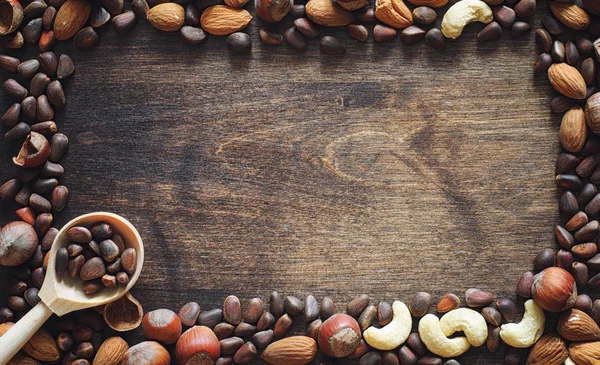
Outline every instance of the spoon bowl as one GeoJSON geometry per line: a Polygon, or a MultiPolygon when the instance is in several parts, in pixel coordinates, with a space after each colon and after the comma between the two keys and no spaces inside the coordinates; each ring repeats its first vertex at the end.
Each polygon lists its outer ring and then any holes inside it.
{"type": "Polygon", "coordinates": [[[49,257],[46,276],[39,294],[41,301],[3,335],[0,338],[0,365],[6,364],[41,327],[52,314],[60,316],[79,310],[103,305],[119,299],[128,292],[140,276],[144,260],[144,249],[142,240],[138,232],[132,224],[124,218],[112,213],[102,212],[96,212],[80,216],[67,223],[58,233],[49,252],[49,257]],[[58,249],[68,246],[67,231],[74,226],[83,226],[89,228],[94,224],[104,222],[112,226],[115,232],[121,235],[126,248],[136,248],[137,262],[136,268],[126,287],[104,288],[96,294],[90,295],[84,294],[82,286],[83,282],[80,278],[73,278],[68,275],[57,277],[55,270],[56,256],[58,249]]]}

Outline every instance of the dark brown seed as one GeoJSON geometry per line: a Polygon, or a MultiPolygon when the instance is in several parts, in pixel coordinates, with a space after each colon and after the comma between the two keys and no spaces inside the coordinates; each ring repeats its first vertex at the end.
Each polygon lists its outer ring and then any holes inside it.
{"type": "Polygon", "coordinates": [[[213,331],[218,339],[222,340],[231,336],[235,330],[235,326],[225,322],[223,322],[218,324],[214,327],[213,331]]]}
{"type": "Polygon", "coordinates": [[[58,163],[64,154],[67,149],[68,145],[68,139],[65,135],[61,133],[57,133],[52,137],[51,142],[51,150],[48,159],[53,162],[58,163]]]}
{"type": "Polygon", "coordinates": [[[30,126],[23,122],[20,122],[8,131],[5,135],[5,139],[9,141],[20,141],[25,139],[29,133],[30,131],[30,126]]]}
{"type": "Polygon", "coordinates": [[[514,9],[518,18],[528,18],[534,15],[536,10],[536,6],[537,6],[536,0],[521,0],[515,5],[514,9]]]}
{"type": "MultiPolygon", "coordinates": [[[[33,255],[27,262],[30,268],[35,268],[43,266],[45,255],[43,251],[41,250],[41,246],[38,245],[33,255]]],[[[37,232],[44,227],[33,227],[36,228],[36,233],[41,234],[37,232]]],[[[38,220],[36,217],[36,221],[38,220]]]]}
{"type": "Polygon", "coordinates": [[[90,25],[95,28],[101,27],[109,22],[111,17],[110,13],[103,7],[99,4],[95,4],[92,9],[90,17],[90,25]]]}
{"type": "Polygon", "coordinates": [[[411,313],[414,317],[420,317],[424,316],[427,312],[431,303],[432,298],[430,294],[425,292],[418,292],[412,296],[409,302],[408,306],[411,313]]]}
{"type": "Polygon", "coordinates": [[[406,341],[406,343],[410,348],[413,351],[417,354],[422,356],[423,355],[427,352],[427,348],[426,347],[420,338],[419,334],[416,332],[412,332],[409,336],[406,341]]]}
{"type": "Polygon", "coordinates": [[[303,36],[295,27],[291,27],[283,33],[283,38],[286,44],[292,48],[298,51],[304,51],[308,48],[308,44],[303,36]]]}
{"type": "Polygon", "coordinates": [[[517,21],[512,25],[511,30],[511,36],[514,37],[518,37],[522,36],[527,33],[531,30],[531,26],[529,23],[521,21],[517,21]]]}
{"type": "Polygon", "coordinates": [[[51,31],[43,31],[40,37],[39,43],[38,44],[41,52],[49,51],[55,45],[57,41],[53,30],[49,30],[51,31]]]}
{"type": "Polygon", "coordinates": [[[392,306],[387,302],[383,301],[378,304],[377,311],[377,320],[379,325],[383,327],[391,322],[393,315],[392,306]]]}
{"type": "Polygon", "coordinates": [[[552,46],[551,53],[550,53],[554,62],[563,62],[565,59],[565,54],[566,52],[565,47],[563,43],[557,40],[558,41],[554,41],[552,46]]]}
{"type": "Polygon", "coordinates": [[[43,27],[43,23],[42,18],[37,18],[30,21],[25,26],[22,31],[23,37],[25,42],[33,44],[37,44],[40,39],[43,27]]]}
{"type": "Polygon", "coordinates": [[[45,2],[40,0],[37,0],[30,3],[25,7],[23,11],[24,19],[27,20],[40,17],[43,15],[48,6],[45,2]]]}
{"type": "Polygon", "coordinates": [[[538,75],[545,74],[553,63],[552,57],[548,54],[547,53],[543,53],[541,54],[540,54],[537,60],[534,65],[534,73],[538,75]]]}
{"type": "Polygon", "coordinates": [[[437,12],[433,9],[429,7],[425,6],[419,6],[414,9],[412,13],[414,21],[419,24],[425,25],[429,25],[433,23],[437,20],[437,12]]]}
{"type": "Polygon", "coordinates": [[[367,40],[368,38],[368,33],[369,35],[368,29],[364,25],[356,24],[351,24],[346,27],[346,29],[347,33],[353,38],[363,42],[367,40]]]}
{"type": "Polygon", "coordinates": [[[574,245],[571,249],[572,253],[580,258],[587,259],[593,257],[597,252],[597,247],[595,243],[593,242],[587,242],[589,243],[585,243],[574,245]]]}
{"type": "Polygon", "coordinates": [[[273,330],[268,330],[262,331],[257,333],[253,335],[252,340],[252,341],[258,349],[263,349],[267,347],[273,340],[274,338],[274,334],[273,330]]]}
{"type": "Polygon", "coordinates": [[[41,243],[42,250],[46,251],[50,250],[55,237],[56,237],[58,233],[58,229],[51,227],[48,231],[44,236],[41,243]]]}
{"type": "Polygon", "coordinates": [[[27,79],[31,79],[38,71],[40,65],[39,61],[35,59],[31,59],[23,62],[17,67],[17,70],[20,76],[27,79]]]}
{"type": "MultiPolygon", "coordinates": [[[[576,172],[580,177],[585,178],[589,177],[594,171],[598,165],[598,157],[594,155],[585,158],[580,162],[576,168],[576,172]]],[[[581,182],[578,187],[581,188],[581,182]]]]}
{"type": "Polygon", "coordinates": [[[180,32],[185,43],[192,44],[199,44],[205,41],[207,37],[206,33],[199,27],[185,26],[181,28],[180,32]]]}
{"type": "Polygon", "coordinates": [[[252,298],[249,302],[243,315],[243,321],[250,324],[254,324],[258,322],[264,311],[264,304],[261,298],[252,298]]]}
{"type": "Polygon", "coordinates": [[[113,234],[113,230],[111,226],[108,224],[103,222],[99,222],[101,223],[94,224],[90,229],[92,236],[95,240],[105,240],[111,238],[113,234]]]}
{"type": "Polygon", "coordinates": [[[74,341],[72,337],[72,336],[67,333],[60,333],[57,338],[56,340],[57,346],[61,351],[63,351],[67,352],[71,350],[74,345],[74,341]]]}
{"type": "Polygon", "coordinates": [[[122,13],[124,5],[124,1],[122,0],[101,0],[101,4],[107,9],[112,16],[116,16],[122,13]]]}
{"type": "Polygon", "coordinates": [[[185,21],[186,25],[191,26],[198,27],[200,24],[200,20],[201,12],[197,5],[194,3],[190,3],[186,5],[185,12],[185,21]]]}
{"type": "Polygon", "coordinates": [[[52,192],[52,191],[58,184],[58,180],[54,178],[40,178],[35,181],[32,186],[32,190],[37,193],[40,194],[46,194],[52,192]]]}
{"type": "Polygon", "coordinates": [[[270,311],[276,318],[281,316],[284,312],[284,298],[281,294],[276,291],[275,291],[270,294],[270,298],[269,303],[270,311]]]}
{"type": "Polygon", "coordinates": [[[49,83],[46,90],[46,94],[49,101],[52,105],[58,108],[62,108],[66,105],[66,101],[63,88],[61,82],[56,80],[49,83]]]}
{"type": "Polygon", "coordinates": [[[588,216],[597,216],[600,212],[600,194],[596,194],[586,206],[584,210],[588,216]]]}
{"type": "Polygon", "coordinates": [[[311,295],[310,295],[306,298],[304,311],[305,321],[310,322],[318,318],[320,310],[319,304],[315,297],[311,295]]]}
{"type": "Polygon", "coordinates": [[[579,208],[576,196],[570,191],[564,191],[560,198],[559,204],[559,208],[560,212],[567,216],[571,216],[578,212],[579,208]]]}
{"type": "Polygon", "coordinates": [[[69,257],[74,257],[78,256],[83,253],[83,248],[81,245],[75,244],[69,244],[67,247],[67,251],[69,255],[69,257]]]}
{"type": "Polygon", "coordinates": [[[465,293],[465,297],[467,305],[472,308],[486,306],[493,302],[494,297],[491,293],[473,288],[469,288],[465,293]]]}
{"type": "Polygon", "coordinates": [[[500,336],[500,327],[495,327],[495,328],[487,326],[489,327],[488,333],[488,337],[486,341],[486,346],[490,352],[494,353],[498,352],[502,344],[502,340],[500,336]]]}
{"type": "Polygon", "coordinates": [[[347,314],[353,317],[358,318],[360,315],[365,309],[369,304],[370,299],[369,299],[368,295],[364,294],[361,294],[348,303],[347,308],[347,314]]]}
{"type": "Polygon", "coordinates": [[[66,235],[68,240],[74,242],[83,244],[87,244],[92,240],[92,236],[91,232],[87,228],[80,226],[76,226],[74,227],[73,227],[68,230],[66,235]]]}
{"type": "Polygon", "coordinates": [[[555,266],[558,267],[568,270],[570,269],[573,262],[573,256],[570,252],[563,250],[559,250],[556,257],[556,261],[555,266]]]}
{"type": "MultiPolygon", "coordinates": [[[[105,240],[100,243],[99,245],[101,254],[103,259],[108,262],[113,262],[116,260],[120,253],[119,249],[113,241],[109,239],[110,240],[105,240]]],[[[121,260],[121,265],[123,265],[124,260],[121,260]]]]}
{"type": "Polygon", "coordinates": [[[284,307],[286,312],[292,316],[294,316],[302,314],[304,309],[304,304],[301,300],[294,296],[287,296],[284,301],[284,307]]]}
{"type": "Polygon", "coordinates": [[[585,80],[587,85],[592,85],[596,78],[596,68],[594,60],[591,58],[587,58],[582,62],[580,67],[580,71],[585,80]]]}
{"type": "Polygon", "coordinates": [[[35,288],[29,288],[24,294],[24,298],[29,306],[34,307],[42,300],[38,297],[39,289],[35,288]]]}
{"type": "Polygon", "coordinates": [[[28,185],[24,185],[15,197],[15,201],[21,205],[25,206],[29,205],[29,200],[32,194],[31,189],[28,185]]]}
{"type": "Polygon", "coordinates": [[[15,103],[4,113],[1,119],[2,123],[3,126],[7,128],[11,128],[15,126],[19,121],[19,118],[21,110],[21,104],[17,103],[15,103]]]}
{"type": "Polygon", "coordinates": [[[595,275],[588,280],[588,287],[593,288],[598,288],[600,285],[600,273],[599,273],[595,275]]]}
{"type": "Polygon", "coordinates": [[[223,305],[223,316],[226,321],[231,324],[235,325],[239,324],[242,320],[242,315],[241,304],[239,300],[236,296],[231,295],[226,298],[223,305]]]}
{"type": "Polygon", "coordinates": [[[559,35],[563,33],[565,29],[563,24],[551,14],[546,14],[543,18],[542,22],[544,27],[550,34],[555,35],[559,35]]]}
{"type": "Polygon", "coordinates": [[[118,274],[117,272],[116,279],[119,286],[126,287],[128,284],[130,279],[128,274],[124,272],[119,272],[118,274]]]}
{"type": "Polygon", "coordinates": [[[99,278],[95,280],[89,281],[85,281],[82,286],[82,289],[85,295],[92,295],[97,293],[103,289],[105,287],[104,286],[99,278]]]}
{"type": "Polygon", "coordinates": [[[409,45],[413,45],[419,43],[425,36],[425,31],[417,26],[412,25],[406,28],[400,33],[400,38],[405,44],[409,45]]]}
{"type": "Polygon", "coordinates": [[[28,92],[26,88],[25,88],[15,80],[13,79],[8,79],[4,82],[3,86],[7,94],[12,97],[18,100],[22,100],[23,99],[27,96],[28,92]]]}
{"type": "Polygon", "coordinates": [[[375,9],[371,6],[366,6],[356,12],[356,19],[362,23],[372,24],[377,22],[377,19],[375,15],[375,9]]]}
{"type": "Polygon", "coordinates": [[[47,121],[43,122],[37,123],[31,126],[31,131],[33,131],[48,136],[53,134],[57,131],[57,127],[54,121],[47,121]]]}
{"type": "Polygon", "coordinates": [[[223,313],[221,309],[214,309],[207,311],[201,312],[198,318],[197,324],[199,325],[206,326],[210,328],[214,328],[218,323],[220,323],[223,318],[223,313]]]}
{"type": "Polygon", "coordinates": [[[23,311],[27,310],[28,306],[24,298],[23,298],[16,296],[9,296],[7,300],[7,307],[11,310],[15,312],[23,312],[23,311]]]}
{"type": "Polygon", "coordinates": [[[46,74],[42,73],[36,73],[32,78],[30,84],[30,92],[32,96],[37,97],[45,93],[48,85],[50,84],[51,80],[46,74]]]}
{"type": "Polygon", "coordinates": [[[37,119],[40,121],[46,121],[53,120],[54,118],[54,112],[52,108],[46,95],[42,95],[38,97],[37,98],[37,119]]]}
{"type": "MultiPolygon", "coordinates": [[[[118,259],[114,261],[114,262],[107,265],[107,272],[112,273],[110,274],[115,274],[121,271],[122,271],[121,263],[120,259],[118,259]]],[[[95,252],[96,252],[97,249],[99,252],[99,248],[96,242],[92,241],[89,245],[91,250],[95,252]]]]}
{"type": "MultiPolygon", "coordinates": [[[[133,248],[127,248],[121,256],[121,265],[126,272],[131,275],[135,273],[137,266],[137,251],[133,248]]],[[[114,243],[112,240],[106,240],[114,243]]],[[[102,249],[102,243],[101,245],[101,251],[102,249]]],[[[231,323],[234,324],[236,323],[231,323]]]]}
{"type": "Polygon", "coordinates": [[[574,278],[576,283],[579,288],[585,288],[586,285],[587,287],[588,273],[588,265],[587,267],[584,263],[578,262],[573,262],[570,271],[574,278]]]}
{"type": "Polygon", "coordinates": [[[21,188],[22,187],[22,183],[17,179],[12,179],[7,181],[1,186],[0,187],[0,200],[10,200],[14,199],[21,188]]]}
{"type": "Polygon", "coordinates": [[[318,333],[322,325],[322,320],[320,319],[314,319],[307,327],[307,336],[313,338],[316,342],[318,335],[318,333]]]}
{"type": "Polygon", "coordinates": [[[42,19],[43,26],[44,30],[49,31],[53,29],[54,23],[55,18],[57,13],[57,9],[52,6],[48,6],[50,7],[47,7],[43,14],[42,19]]]}
{"type": "Polygon", "coordinates": [[[578,204],[581,206],[585,206],[595,197],[597,193],[597,189],[595,185],[587,183],[581,190],[580,195],[579,193],[578,204]]]}
{"type": "Polygon", "coordinates": [[[553,266],[555,262],[556,258],[556,253],[553,249],[547,248],[541,251],[533,260],[534,268],[535,270],[540,271],[544,270],[546,268],[553,266]]]}
{"type": "Polygon", "coordinates": [[[80,49],[89,49],[97,45],[99,41],[99,37],[94,28],[89,26],[80,30],[73,38],[73,42],[76,47],[80,49]]]}
{"type": "Polygon", "coordinates": [[[67,266],[69,263],[69,259],[68,252],[66,248],[60,248],[57,252],[55,259],[55,269],[57,274],[60,275],[67,272],[67,266]]]}
{"type": "Polygon", "coordinates": [[[409,348],[405,345],[399,348],[398,355],[400,362],[400,364],[415,365],[417,364],[418,358],[416,354],[409,348]]]}
{"type": "Polygon", "coordinates": [[[94,257],[86,262],[82,267],[80,272],[80,276],[82,280],[87,281],[96,279],[102,277],[106,272],[105,264],[102,259],[98,257],[94,257]]]}
{"type": "Polygon", "coordinates": [[[57,76],[59,79],[63,79],[68,77],[72,75],[75,71],[75,67],[71,57],[65,54],[62,54],[59,59],[57,71],[57,76]]]}
{"type": "Polygon", "coordinates": [[[582,295],[578,295],[575,303],[574,308],[582,311],[588,313],[591,311],[593,305],[592,300],[589,296],[585,294],[580,294],[582,295]]]}
{"type": "Polygon", "coordinates": [[[28,288],[27,284],[24,282],[18,279],[9,278],[4,280],[2,284],[2,288],[5,292],[6,294],[13,295],[22,295],[28,288]]]}
{"type": "Polygon", "coordinates": [[[263,331],[267,329],[272,327],[275,322],[275,318],[274,317],[270,312],[266,311],[264,311],[259,320],[257,324],[257,331],[263,331]]]}
{"type": "Polygon", "coordinates": [[[535,34],[536,40],[536,44],[537,44],[540,51],[544,53],[550,53],[552,46],[552,42],[553,44],[552,36],[544,29],[541,28],[537,29],[535,34]]]}
{"type": "Polygon", "coordinates": [[[533,278],[534,276],[532,272],[528,271],[524,273],[523,274],[519,280],[516,287],[516,294],[523,298],[531,298],[532,293],[531,292],[531,287],[533,283],[533,278]]]}
{"type": "Polygon", "coordinates": [[[49,76],[54,76],[56,73],[58,66],[58,59],[55,54],[56,53],[50,52],[44,52],[39,55],[41,65],[44,70],[45,73],[49,76]]]}
{"type": "Polygon", "coordinates": [[[281,34],[273,32],[264,28],[260,28],[259,31],[259,36],[261,40],[264,44],[275,45],[279,44],[283,41],[283,37],[281,34]]]}
{"type": "Polygon", "coordinates": [[[589,241],[593,240],[597,237],[600,226],[599,222],[596,220],[592,220],[585,225],[577,231],[574,235],[575,240],[580,241],[589,241]]]}
{"type": "MultiPolygon", "coordinates": [[[[419,359],[420,360],[416,363],[419,365],[442,365],[444,361],[440,358],[436,356],[427,355],[419,359]]],[[[520,0],[523,1],[525,0],[520,0]]]]}
{"type": "Polygon", "coordinates": [[[232,365],[233,363],[233,358],[231,357],[220,357],[215,363],[215,365],[232,365]]]}
{"type": "Polygon", "coordinates": [[[565,46],[565,55],[567,63],[572,66],[577,67],[580,57],[579,52],[574,42],[572,41],[568,41],[565,46]]]}
{"type": "Polygon", "coordinates": [[[384,351],[382,355],[382,360],[381,365],[400,365],[399,359],[397,355],[392,351],[384,351]]]}
{"type": "Polygon", "coordinates": [[[76,278],[79,276],[81,269],[85,263],[85,258],[82,254],[78,256],[69,260],[67,270],[69,274],[72,278],[76,278]]]}
{"type": "Polygon", "coordinates": [[[581,55],[586,56],[591,56],[594,52],[594,47],[592,42],[582,34],[577,34],[575,37],[575,41],[578,49],[581,55]]]}
{"type": "Polygon", "coordinates": [[[320,26],[312,22],[306,18],[299,18],[295,19],[293,23],[297,30],[305,36],[309,38],[313,38],[318,36],[321,32],[320,26]]]}
{"type": "Polygon", "coordinates": [[[397,31],[393,28],[385,25],[377,24],[376,24],[373,30],[373,34],[375,42],[380,42],[387,41],[393,39],[397,36],[397,31]]]}
{"type": "Polygon", "coordinates": [[[68,196],[68,190],[66,186],[60,185],[53,190],[52,195],[51,201],[53,207],[56,212],[59,212],[63,210],[66,204],[68,196]]]}
{"type": "MultiPolygon", "coordinates": [[[[559,153],[556,164],[556,174],[565,174],[573,169],[580,163],[580,159],[576,156],[568,153],[559,153]]],[[[571,99],[565,98],[559,100],[558,97],[553,99],[551,104],[562,105],[554,112],[560,113],[570,109],[571,105],[563,111],[558,111],[558,109],[562,109],[565,104],[572,103],[571,99]]],[[[554,111],[554,106],[552,110],[554,111]]]]}
{"type": "Polygon", "coordinates": [[[360,358],[359,363],[359,365],[380,365],[382,360],[381,355],[379,352],[375,351],[372,351],[368,352],[360,358]]]}
{"type": "Polygon", "coordinates": [[[19,31],[6,35],[1,38],[1,42],[0,42],[3,47],[11,49],[19,49],[23,47],[24,43],[24,39],[22,33],[19,31]]]}
{"type": "Polygon", "coordinates": [[[504,319],[508,322],[514,322],[516,319],[516,312],[517,314],[516,306],[512,300],[503,298],[496,300],[496,306],[504,319]]]}
{"type": "Polygon", "coordinates": [[[516,18],[516,14],[514,10],[507,6],[500,6],[493,9],[494,18],[502,27],[507,28],[512,27],[515,22],[516,18]]]}
{"type": "Polygon", "coordinates": [[[284,338],[291,327],[292,327],[293,323],[292,318],[287,314],[283,314],[277,321],[274,328],[274,335],[275,339],[279,339],[284,338]]]}
{"type": "Polygon", "coordinates": [[[333,301],[328,297],[326,297],[322,300],[321,305],[320,312],[320,316],[322,320],[325,320],[332,316],[335,312],[335,307],[333,301]]]}
{"type": "Polygon", "coordinates": [[[253,360],[257,357],[257,350],[252,342],[246,342],[233,356],[234,363],[238,364],[242,364],[247,363],[253,360]]]}
{"type": "Polygon", "coordinates": [[[242,322],[236,326],[234,332],[235,335],[241,337],[247,337],[253,335],[256,331],[256,326],[253,325],[248,323],[242,322]]]}
{"type": "Polygon", "coordinates": [[[227,37],[226,42],[227,46],[229,50],[235,53],[242,54],[247,54],[251,52],[252,46],[252,41],[249,35],[245,33],[241,32],[238,32],[231,34],[227,37]]]}
{"type": "MultiPolygon", "coordinates": [[[[53,217],[51,214],[47,213],[42,213],[36,217],[35,223],[34,225],[35,229],[39,236],[43,236],[47,232],[51,225],[53,221],[53,217]]],[[[40,247],[40,253],[41,251],[41,245],[40,247]]],[[[43,262],[43,258],[42,256],[42,260],[43,262]]]]}
{"type": "Polygon", "coordinates": [[[132,6],[132,10],[141,18],[145,20],[147,19],[147,14],[150,8],[147,1],[145,0],[133,0],[131,6],[132,6]]]}
{"type": "Polygon", "coordinates": [[[289,14],[293,19],[302,18],[302,17],[306,17],[305,5],[301,4],[294,4],[289,14]]]}
{"type": "Polygon", "coordinates": [[[21,63],[21,61],[17,58],[3,54],[1,55],[0,56],[0,67],[11,73],[16,73],[18,67],[21,63]]]}
{"type": "Polygon", "coordinates": [[[32,193],[29,200],[29,205],[34,209],[40,213],[47,213],[51,212],[52,208],[51,202],[42,196],[35,193],[32,193]]]}
{"type": "Polygon", "coordinates": [[[341,55],[346,53],[346,46],[343,41],[338,38],[330,36],[324,36],[320,42],[320,48],[321,52],[325,54],[336,55],[341,55]]]}
{"type": "Polygon", "coordinates": [[[138,16],[132,11],[128,11],[121,14],[115,16],[112,21],[114,27],[117,32],[122,34],[127,33],[134,27],[137,22],[138,16]]]}
{"type": "Polygon", "coordinates": [[[372,323],[377,316],[377,307],[374,306],[369,304],[361,314],[357,320],[362,331],[364,331],[369,327],[370,327],[372,323]]]}
{"type": "Polygon", "coordinates": [[[573,236],[564,228],[558,225],[556,225],[554,231],[556,237],[558,242],[561,246],[562,247],[566,249],[570,249],[571,247],[575,242],[575,240],[573,236]]]}

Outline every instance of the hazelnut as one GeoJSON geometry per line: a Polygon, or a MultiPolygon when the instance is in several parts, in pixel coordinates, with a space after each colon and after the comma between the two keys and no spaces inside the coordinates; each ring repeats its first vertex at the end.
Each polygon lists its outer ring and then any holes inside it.
{"type": "Polygon", "coordinates": [[[23,20],[24,16],[23,8],[18,1],[14,0],[2,0],[0,3],[0,11],[3,15],[0,18],[0,35],[6,35],[15,32],[21,24],[23,20]]]}
{"type": "Polygon", "coordinates": [[[326,355],[337,358],[345,357],[353,353],[360,344],[361,336],[361,332],[357,321],[352,317],[346,314],[335,314],[324,322],[318,332],[318,342],[319,346],[326,355]]]}
{"type": "Polygon", "coordinates": [[[263,20],[270,23],[277,23],[290,12],[294,4],[293,0],[255,0],[255,8],[258,16],[263,20]]]}
{"type": "Polygon", "coordinates": [[[40,166],[46,161],[50,153],[50,145],[47,139],[42,134],[35,132],[30,132],[22,146],[17,156],[13,158],[13,163],[20,167],[29,168],[40,166]]]}
{"type": "Polygon", "coordinates": [[[122,360],[121,365],[170,365],[171,359],[168,351],[158,343],[153,341],[146,341],[130,348],[125,353],[122,360]]]}
{"type": "Polygon", "coordinates": [[[184,365],[188,364],[211,365],[219,358],[221,353],[219,341],[214,333],[209,327],[203,326],[194,326],[186,331],[179,339],[176,345],[175,355],[178,363],[184,365]]]}
{"type": "Polygon", "coordinates": [[[533,299],[538,305],[547,311],[552,312],[559,312],[571,308],[575,304],[577,296],[577,289],[573,276],[564,269],[556,267],[550,267],[535,275],[533,279],[532,290],[533,299]]]}
{"type": "Polygon", "coordinates": [[[15,221],[7,224],[0,231],[0,265],[7,266],[17,266],[26,262],[36,252],[38,244],[38,237],[33,226],[27,223],[19,221],[15,221]]]}
{"type": "Polygon", "coordinates": [[[143,332],[147,339],[156,340],[168,344],[175,343],[181,335],[182,331],[182,327],[181,322],[177,314],[170,310],[166,309],[159,309],[145,314],[142,323],[143,332]]]}

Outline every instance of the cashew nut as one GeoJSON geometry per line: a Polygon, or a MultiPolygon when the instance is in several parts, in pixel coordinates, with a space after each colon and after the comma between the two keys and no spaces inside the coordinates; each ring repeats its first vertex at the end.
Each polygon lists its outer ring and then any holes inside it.
{"type": "Polygon", "coordinates": [[[569,358],[571,357],[567,357],[567,359],[565,359],[564,364],[565,365],[577,365],[574,361],[569,358]]]}
{"type": "Polygon", "coordinates": [[[491,9],[484,1],[478,0],[461,0],[450,7],[444,16],[441,26],[442,32],[445,37],[455,39],[461,35],[465,26],[470,23],[478,21],[487,24],[493,20],[493,14],[491,9]]]}
{"type": "Polygon", "coordinates": [[[483,316],[474,310],[467,308],[458,308],[447,313],[440,318],[440,326],[443,332],[447,337],[458,331],[463,331],[470,344],[477,347],[486,343],[488,335],[488,329],[487,324],[483,316]]]}
{"type": "Polygon", "coordinates": [[[372,347],[376,349],[385,351],[394,349],[404,343],[410,334],[412,326],[412,318],[408,308],[402,301],[395,301],[392,305],[393,317],[391,322],[387,325],[381,328],[369,327],[363,334],[365,341],[372,347]]]}
{"type": "Polygon", "coordinates": [[[446,358],[456,357],[466,352],[472,346],[466,337],[462,337],[448,338],[441,329],[438,317],[432,314],[426,314],[420,321],[418,327],[419,336],[427,348],[436,355],[446,358]]]}
{"type": "Polygon", "coordinates": [[[501,325],[500,336],[504,342],[510,346],[517,348],[526,348],[531,346],[542,336],[545,325],[545,314],[542,308],[530,299],[524,303],[525,311],[522,321],[518,323],[510,323],[501,325]]]}

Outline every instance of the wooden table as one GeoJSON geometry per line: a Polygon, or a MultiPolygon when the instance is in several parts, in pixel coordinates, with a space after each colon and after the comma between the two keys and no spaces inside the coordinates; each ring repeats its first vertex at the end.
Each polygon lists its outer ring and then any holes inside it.
{"type": "MultiPolygon", "coordinates": [[[[187,46],[178,35],[163,34],[142,21],[130,34],[117,36],[111,26],[101,30],[101,46],[87,52],[74,51],[70,43],[58,45],[54,51],[71,53],[78,70],[65,84],[68,106],[54,118],[72,143],[64,164],[67,173],[63,180],[71,192],[67,209],[56,218],[59,225],[82,213],[103,210],[119,213],[132,221],[145,239],[147,258],[141,279],[133,292],[148,311],[164,306],[175,310],[188,301],[198,301],[205,310],[219,306],[228,294],[237,294],[244,302],[257,295],[266,299],[272,290],[300,296],[332,297],[341,311],[356,294],[367,293],[376,301],[399,299],[406,301],[416,291],[429,291],[437,300],[446,292],[462,293],[472,286],[515,299],[514,287],[521,273],[530,269],[533,256],[541,249],[554,246],[552,226],[557,219],[557,192],[553,181],[555,156],[559,150],[557,135],[560,118],[549,111],[550,89],[546,78],[533,76],[532,65],[537,56],[532,33],[516,40],[505,34],[499,42],[481,44],[475,37],[481,26],[474,25],[444,53],[421,44],[410,48],[397,40],[380,44],[354,42],[341,31],[326,31],[343,36],[349,50],[344,57],[320,55],[318,40],[311,40],[309,50],[302,55],[284,46],[271,47],[260,44],[256,19],[248,30],[254,41],[251,56],[230,55],[221,37],[211,37],[203,46],[187,46]]],[[[460,358],[463,364],[502,364],[502,357],[477,349],[460,358]]],[[[1,143],[2,181],[14,174],[8,159],[18,151],[18,144],[1,143]]],[[[13,218],[14,205],[2,204],[2,225],[13,218]]],[[[2,110],[10,104],[6,97],[1,97],[2,110]]]]}

